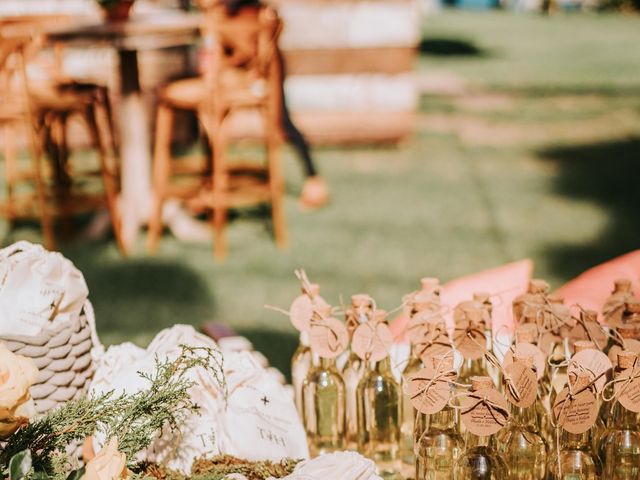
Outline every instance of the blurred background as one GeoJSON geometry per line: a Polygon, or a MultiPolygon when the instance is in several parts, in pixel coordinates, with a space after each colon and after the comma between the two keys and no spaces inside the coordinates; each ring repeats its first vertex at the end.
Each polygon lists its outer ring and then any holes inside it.
{"type": "MultiPolygon", "coordinates": [[[[640,238],[640,21],[637,0],[550,1],[520,0],[500,4],[494,0],[417,1],[407,0],[281,0],[275,3],[285,27],[280,40],[288,74],[284,89],[292,118],[310,142],[313,161],[330,194],[322,208],[302,208],[299,199],[305,179],[296,151],[286,144],[282,152],[285,186],[284,202],[289,243],[280,250],[271,238],[268,207],[232,209],[226,231],[228,250],[225,262],[213,261],[211,237],[180,240],[165,230],[154,256],[146,253],[146,230],[136,236],[127,256],[121,255],[110,229],[97,233],[95,212],[73,216],[74,234],[65,239],[57,225],[57,247],[84,273],[96,313],[99,335],[107,345],[129,340],[144,346],[160,329],[179,323],[223,322],[245,336],[279,368],[288,374],[290,358],[297,344],[297,334],[286,316],[264,308],[265,303],[287,309],[300,288],[293,269],[304,268],[327,300],[336,305],[356,292],[369,292],[388,311],[400,305],[402,295],[416,289],[421,276],[435,276],[445,281],[523,258],[534,260],[535,274],[557,287],[591,266],[637,248],[640,238]]],[[[196,39],[183,45],[139,51],[140,84],[153,144],[159,92],[168,81],[197,72],[207,60],[207,42],[196,39]]],[[[67,75],[107,85],[114,110],[118,112],[120,92],[117,51],[107,43],[91,47],[71,44],[65,48],[62,63],[67,75]]],[[[101,6],[92,0],[2,0],[0,7],[2,18],[39,14],[78,16],[84,22],[102,22],[101,6]]],[[[180,112],[174,125],[173,146],[177,156],[203,151],[194,114],[180,112]]],[[[129,22],[177,11],[198,16],[198,7],[185,3],[135,1],[129,22]]],[[[16,218],[2,223],[3,245],[20,239],[43,242],[39,221],[16,218]]],[[[77,126],[70,125],[70,141],[81,161],[94,161],[77,126]]],[[[254,137],[254,119],[241,117],[230,126],[233,138],[254,137]]],[[[37,78],[42,69],[35,60],[26,73],[37,78]]],[[[53,54],[43,47],[41,63],[52,62],[53,54]]]]}

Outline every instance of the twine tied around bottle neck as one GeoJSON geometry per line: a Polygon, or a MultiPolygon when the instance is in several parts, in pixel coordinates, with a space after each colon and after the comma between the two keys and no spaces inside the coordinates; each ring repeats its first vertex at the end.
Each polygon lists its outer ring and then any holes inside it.
{"type": "Polygon", "coordinates": [[[509,417],[509,410],[504,408],[500,405],[487,398],[487,396],[478,394],[474,391],[468,391],[455,394],[450,397],[448,405],[455,410],[459,410],[461,415],[464,415],[476,409],[478,406],[483,405],[487,407],[492,417],[501,427],[505,426],[509,417]],[[459,405],[454,403],[455,400],[462,398],[469,398],[477,400],[469,406],[459,405]]]}
{"type": "Polygon", "coordinates": [[[627,378],[620,378],[620,376],[611,380],[605,384],[601,396],[602,400],[608,402],[616,399],[636,380],[640,378],[640,365],[636,356],[632,367],[630,367],[631,373],[627,378]],[[610,396],[606,394],[607,390],[611,390],[613,392],[610,396]],[[614,388],[616,384],[621,384],[617,390],[614,388]]]}
{"type": "Polygon", "coordinates": [[[482,345],[474,339],[469,332],[469,338],[481,349],[486,360],[495,368],[500,371],[503,377],[503,381],[510,394],[511,394],[516,402],[521,402],[522,397],[511,376],[505,369],[497,358],[493,353],[486,349],[486,346],[482,345]]]}
{"type": "Polygon", "coordinates": [[[470,388],[469,384],[460,383],[455,380],[456,370],[451,368],[451,370],[442,368],[447,357],[453,356],[453,350],[441,356],[435,369],[435,374],[433,377],[413,376],[410,380],[411,382],[426,381],[428,382],[419,390],[415,394],[411,395],[408,383],[403,383],[402,387],[403,393],[413,399],[417,398],[424,394],[438,382],[446,382],[452,385],[464,388],[470,388]]]}

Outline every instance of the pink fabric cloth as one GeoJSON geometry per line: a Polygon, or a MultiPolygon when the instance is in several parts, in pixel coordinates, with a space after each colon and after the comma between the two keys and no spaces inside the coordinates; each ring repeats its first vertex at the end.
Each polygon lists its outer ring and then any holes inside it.
{"type": "Polygon", "coordinates": [[[600,313],[604,304],[613,290],[614,280],[626,277],[632,281],[635,295],[640,297],[640,250],[636,250],[594,267],[584,272],[560,288],[555,293],[563,297],[567,305],[579,304],[582,308],[595,310],[600,313]]]}
{"type": "MultiPolygon", "coordinates": [[[[443,305],[448,306],[447,320],[450,328],[453,327],[452,313],[455,306],[462,301],[471,300],[474,292],[487,292],[493,295],[492,300],[494,304],[493,315],[494,334],[511,332],[513,328],[512,309],[511,305],[515,297],[525,292],[532,274],[533,264],[531,260],[525,259],[453,280],[443,285],[441,296],[443,305]]],[[[408,342],[407,338],[402,334],[409,319],[401,315],[392,321],[391,329],[397,341],[408,342]]]]}

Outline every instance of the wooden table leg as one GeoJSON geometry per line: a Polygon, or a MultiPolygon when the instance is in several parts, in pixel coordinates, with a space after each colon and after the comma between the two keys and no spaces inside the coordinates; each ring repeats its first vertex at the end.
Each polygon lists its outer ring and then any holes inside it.
{"type": "Polygon", "coordinates": [[[150,125],[140,89],[138,64],[136,51],[123,50],[119,52],[119,62],[121,89],[120,119],[119,124],[121,148],[122,167],[122,232],[123,242],[127,251],[131,251],[135,244],[138,232],[141,227],[148,219],[151,203],[151,178],[150,125]]]}

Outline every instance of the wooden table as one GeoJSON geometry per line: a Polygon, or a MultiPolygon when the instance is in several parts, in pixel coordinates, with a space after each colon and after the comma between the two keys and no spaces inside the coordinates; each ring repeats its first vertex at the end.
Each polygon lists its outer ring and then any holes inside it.
{"type": "Polygon", "coordinates": [[[192,44],[198,38],[201,16],[174,11],[160,14],[133,16],[129,21],[117,23],[83,23],[67,26],[49,31],[48,38],[53,42],[62,42],[70,45],[84,47],[107,46],[115,49],[118,53],[121,102],[119,106],[119,127],[121,147],[122,171],[122,195],[121,204],[123,240],[128,251],[134,246],[140,227],[147,221],[151,206],[151,137],[149,117],[142,99],[139,76],[138,51],[159,49],[192,44]]]}

